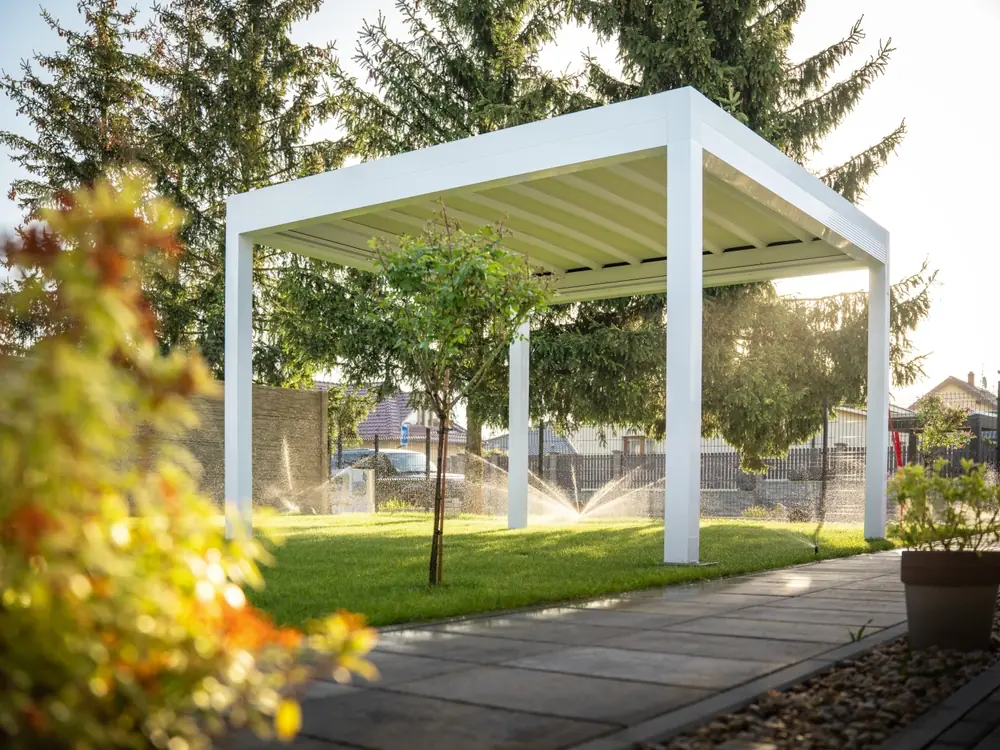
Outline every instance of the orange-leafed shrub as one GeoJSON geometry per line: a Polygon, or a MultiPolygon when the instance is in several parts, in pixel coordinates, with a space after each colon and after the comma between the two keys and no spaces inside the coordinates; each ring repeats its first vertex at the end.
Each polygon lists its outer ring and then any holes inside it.
{"type": "Polygon", "coordinates": [[[173,440],[195,420],[187,399],[212,387],[200,357],[180,350],[161,356],[155,337],[155,319],[142,293],[140,268],[156,257],[167,263],[180,251],[174,235],[183,217],[167,203],[145,199],[147,185],[124,179],[117,187],[106,181],[68,198],[45,216],[45,224],[27,228],[2,248],[9,267],[40,280],[26,285],[0,309],[0,326],[11,324],[22,311],[44,309],[48,325],[25,358],[0,360],[0,746],[7,748],[202,748],[229,727],[250,725],[259,733],[290,737],[297,731],[300,713],[293,690],[323,664],[339,678],[372,669],[363,659],[375,637],[359,617],[341,612],[302,631],[279,627],[247,603],[242,587],[260,585],[259,565],[267,553],[252,537],[226,542],[214,507],[196,491],[191,460],[173,440]]]}

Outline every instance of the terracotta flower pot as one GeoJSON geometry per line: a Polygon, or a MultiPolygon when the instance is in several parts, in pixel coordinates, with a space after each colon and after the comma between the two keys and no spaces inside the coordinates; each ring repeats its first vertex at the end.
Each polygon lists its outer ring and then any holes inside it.
{"type": "Polygon", "coordinates": [[[905,590],[910,647],[921,651],[932,646],[963,651],[984,650],[990,647],[993,621],[1000,581],[1000,552],[936,551],[906,551],[902,553],[901,577],[905,590]]]}

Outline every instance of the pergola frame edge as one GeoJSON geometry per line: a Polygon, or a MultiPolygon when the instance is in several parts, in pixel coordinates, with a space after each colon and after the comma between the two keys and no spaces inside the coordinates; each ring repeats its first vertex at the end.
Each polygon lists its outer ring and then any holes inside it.
{"type": "MultiPolygon", "coordinates": [[[[888,441],[885,419],[889,406],[889,233],[799,165],[689,87],[423,149],[230,197],[227,203],[226,255],[225,432],[225,485],[228,534],[236,533],[236,523],[249,530],[252,522],[252,244],[278,240],[289,250],[364,268],[369,262],[356,247],[306,236],[298,230],[323,218],[343,219],[473,187],[480,190],[578,172],[589,167],[626,163],[666,149],[666,262],[631,263],[564,275],[557,284],[563,302],[660,291],[665,281],[667,294],[666,473],[664,508],[664,562],[699,562],[702,287],[852,268],[869,269],[868,403],[864,536],[878,538],[885,532],[888,441]],[[703,190],[706,174],[736,192],[744,202],[764,206],[798,238],[800,245],[754,249],[756,262],[730,261],[724,253],[705,254],[703,190]]],[[[528,524],[528,332],[525,326],[510,352],[509,527],[520,528],[528,524]]]]}

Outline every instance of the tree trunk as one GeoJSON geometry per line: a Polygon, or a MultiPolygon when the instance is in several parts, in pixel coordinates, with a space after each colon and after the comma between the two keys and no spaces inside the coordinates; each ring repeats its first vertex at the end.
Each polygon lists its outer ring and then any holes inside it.
{"type": "Polygon", "coordinates": [[[468,425],[466,451],[467,456],[475,457],[466,460],[465,479],[465,496],[467,512],[478,514],[485,514],[484,491],[484,468],[482,458],[482,437],[483,423],[479,414],[470,406],[468,412],[468,425]]]}
{"type": "Polygon", "coordinates": [[[438,539],[437,568],[437,584],[442,583],[443,557],[443,531],[445,516],[447,481],[446,477],[448,446],[449,446],[448,433],[450,426],[448,417],[446,414],[442,422],[442,430],[443,434],[442,449],[439,460],[439,472],[439,481],[440,485],[439,492],[441,498],[440,507],[440,515],[438,539]]]}
{"type": "Polygon", "coordinates": [[[439,428],[438,447],[434,505],[434,519],[432,543],[429,568],[429,584],[433,586],[439,582],[440,578],[441,564],[440,559],[442,546],[444,505],[443,483],[444,479],[444,459],[446,428],[445,429],[446,418],[439,415],[439,428]]]}

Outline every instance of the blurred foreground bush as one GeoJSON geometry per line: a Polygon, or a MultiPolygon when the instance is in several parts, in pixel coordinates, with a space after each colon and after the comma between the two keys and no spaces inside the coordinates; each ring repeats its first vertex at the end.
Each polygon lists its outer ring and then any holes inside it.
{"type": "Polygon", "coordinates": [[[182,216],[166,203],[143,200],[148,186],[128,180],[116,189],[106,182],[67,199],[40,224],[23,230],[2,248],[7,266],[27,278],[36,277],[0,308],[0,326],[15,325],[19,315],[43,313],[50,333],[34,343],[27,357],[0,359],[0,746],[6,748],[203,748],[228,727],[250,725],[260,734],[293,737],[301,718],[293,690],[323,664],[342,680],[352,671],[373,671],[363,659],[375,637],[360,618],[342,612],[312,626],[307,633],[277,626],[246,602],[241,585],[261,585],[258,566],[267,553],[252,538],[226,542],[217,512],[196,490],[193,461],[170,440],[193,425],[194,415],[186,400],[211,388],[208,372],[197,356],[177,351],[161,357],[155,336],[155,320],[141,291],[139,267],[155,258],[167,263],[180,251],[174,237],[182,216]]]}

